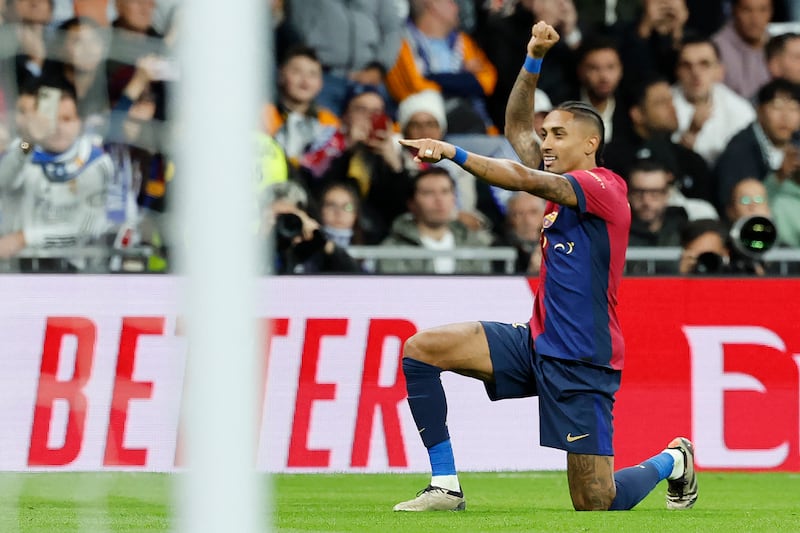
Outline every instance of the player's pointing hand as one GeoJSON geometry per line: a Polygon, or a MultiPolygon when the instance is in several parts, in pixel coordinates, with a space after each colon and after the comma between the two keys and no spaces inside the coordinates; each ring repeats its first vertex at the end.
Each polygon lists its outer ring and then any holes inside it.
{"type": "Polygon", "coordinates": [[[452,144],[432,139],[426,138],[424,139],[402,139],[398,142],[411,151],[414,155],[417,162],[435,163],[443,159],[451,159],[455,154],[455,148],[452,144]]]}
{"type": "Polygon", "coordinates": [[[542,21],[538,21],[532,28],[531,32],[532,36],[528,44],[527,51],[529,56],[539,59],[544,57],[547,52],[559,41],[560,37],[554,27],[542,21]]]}

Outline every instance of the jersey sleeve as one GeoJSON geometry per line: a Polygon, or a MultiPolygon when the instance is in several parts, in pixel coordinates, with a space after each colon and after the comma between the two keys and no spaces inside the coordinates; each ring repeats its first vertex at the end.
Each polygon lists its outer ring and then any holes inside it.
{"type": "Polygon", "coordinates": [[[587,213],[595,215],[607,221],[614,221],[627,214],[630,210],[627,199],[627,192],[624,182],[614,176],[610,176],[604,173],[593,171],[580,170],[571,172],[565,175],[572,185],[578,199],[578,210],[582,213],[587,213]]]}

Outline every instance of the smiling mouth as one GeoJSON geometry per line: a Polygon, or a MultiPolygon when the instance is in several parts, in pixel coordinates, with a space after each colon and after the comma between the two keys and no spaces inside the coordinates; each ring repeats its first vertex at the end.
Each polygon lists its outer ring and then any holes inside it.
{"type": "Polygon", "coordinates": [[[550,167],[555,162],[557,158],[555,156],[547,155],[543,157],[543,163],[545,167],[550,167]]]}

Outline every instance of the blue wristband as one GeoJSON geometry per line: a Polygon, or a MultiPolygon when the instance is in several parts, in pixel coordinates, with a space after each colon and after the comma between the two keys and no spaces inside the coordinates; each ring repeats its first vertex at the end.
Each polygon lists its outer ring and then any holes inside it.
{"type": "Polygon", "coordinates": [[[467,161],[468,154],[465,150],[455,145],[455,155],[451,158],[456,164],[462,165],[467,161]]]}
{"type": "Polygon", "coordinates": [[[539,74],[541,70],[541,67],[543,59],[541,58],[533,58],[527,55],[523,66],[525,70],[529,73],[534,74],[539,74]]]}

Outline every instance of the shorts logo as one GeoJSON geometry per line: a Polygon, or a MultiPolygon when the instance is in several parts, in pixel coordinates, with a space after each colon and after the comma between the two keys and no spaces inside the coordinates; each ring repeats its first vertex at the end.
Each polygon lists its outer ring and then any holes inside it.
{"type": "Polygon", "coordinates": [[[580,435],[572,436],[569,432],[566,437],[567,442],[571,443],[580,440],[589,436],[590,435],[589,433],[580,435]]]}
{"type": "Polygon", "coordinates": [[[528,326],[528,324],[524,323],[514,323],[511,325],[515,328],[527,328],[528,326]]]}

